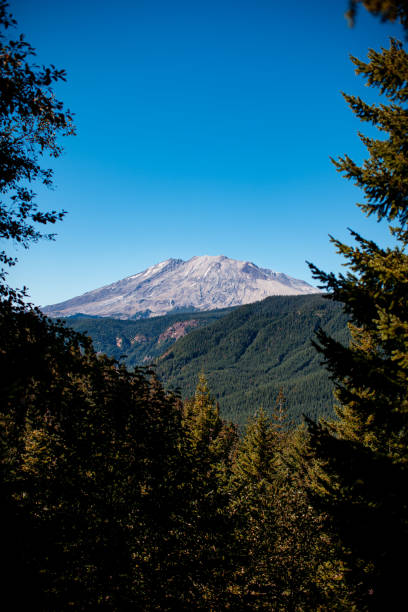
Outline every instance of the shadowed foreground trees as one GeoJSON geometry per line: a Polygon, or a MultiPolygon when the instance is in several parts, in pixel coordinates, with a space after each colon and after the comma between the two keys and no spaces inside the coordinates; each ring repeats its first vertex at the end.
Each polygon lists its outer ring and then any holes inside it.
{"type": "MultiPolygon", "coordinates": [[[[313,272],[336,301],[342,302],[352,321],[350,328],[352,340],[348,349],[320,330],[316,347],[322,353],[336,388],[338,420],[319,426],[310,424],[311,444],[323,470],[313,484],[316,507],[328,513],[330,529],[338,536],[341,543],[349,588],[354,591],[357,609],[384,610],[398,600],[405,601],[405,570],[402,562],[408,545],[408,498],[407,493],[408,421],[408,229],[408,55],[401,42],[391,39],[389,48],[369,51],[367,63],[352,57],[357,73],[362,76],[370,87],[378,88],[385,103],[369,105],[359,98],[347,95],[345,99],[357,117],[381,131],[380,138],[360,136],[368,151],[369,158],[360,166],[346,155],[334,162],[337,170],[363,190],[365,202],[359,205],[364,213],[388,222],[396,243],[395,248],[383,248],[352,231],[356,246],[349,246],[333,240],[339,253],[345,258],[349,271],[346,275],[327,274],[312,266],[313,272]]],[[[407,3],[363,3],[376,14],[379,9],[384,18],[392,16],[382,9],[397,7],[405,27],[408,19],[407,3]]]]}
{"type": "MultiPolygon", "coordinates": [[[[312,508],[308,495],[303,460],[308,448],[306,431],[302,428],[292,429],[284,411],[281,391],[277,399],[277,408],[270,418],[261,408],[249,422],[244,436],[238,444],[229,484],[230,502],[230,511],[234,520],[235,571],[230,588],[236,597],[237,609],[254,610],[312,610],[321,605],[328,609],[345,609],[348,599],[335,553],[335,547],[323,527],[323,518],[312,508]]],[[[314,458],[310,454],[309,465],[313,470],[314,458]]]]}
{"type": "Polygon", "coordinates": [[[173,550],[180,551],[181,522],[186,510],[181,489],[186,479],[179,403],[175,398],[165,395],[160,385],[139,372],[131,374],[108,359],[96,356],[86,340],[30,312],[12,310],[8,304],[3,304],[0,318],[2,383],[1,387],[2,497],[3,508],[8,519],[3,522],[3,542],[8,541],[7,552],[3,549],[11,577],[16,576],[28,587],[14,595],[37,605],[38,609],[63,609],[72,604],[78,609],[89,609],[96,605],[111,609],[125,609],[129,606],[147,607],[146,601],[171,599],[174,589],[179,596],[185,585],[175,586],[174,567],[169,572],[169,561],[177,563],[173,550]]]}
{"type": "MultiPolygon", "coordinates": [[[[336,162],[339,170],[365,190],[364,212],[392,222],[399,247],[385,250],[357,235],[357,248],[335,243],[350,264],[350,274],[338,277],[313,270],[353,318],[351,347],[347,348],[320,332],[319,347],[336,382],[339,420],[294,431],[284,423],[284,396],[279,394],[276,418],[271,420],[262,410],[249,424],[245,436],[238,442],[234,427],[224,423],[202,377],[193,398],[183,405],[175,395],[167,394],[151,373],[139,370],[130,372],[113,360],[97,355],[88,340],[22,304],[18,294],[1,285],[0,320],[0,489],[4,599],[10,598],[15,609],[76,610],[386,610],[405,597],[404,555],[407,547],[408,323],[407,302],[407,140],[408,58],[401,44],[392,40],[389,49],[370,53],[368,64],[355,60],[358,71],[389,98],[389,105],[369,107],[359,99],[346,98],[357,115],[388,133],[388,140],[364,139],[371,157],[361,168],[347,157],[336,162]]],[[[38,213],[31,192],[23,190],[21,181],[39,178],[47,183],[51,175],[36,164],[43,150],[58,155],[55,134],[70,128],[69,120],[48,86],[62,74],[25,67],[28,48],[23,41],[7,47],[2,42],[2,82],[6,94],[0,106],[2,126],[0,191],[11,200],[0,207],[1,238],[16,239],[26,246],[41,236],[32,224],[56,222],[58,213],[38,213]],[[32,81],[40,87],[33,99],[32,81]]],[[[0,1],[0,22],[5,28],[9,23],[5,3],[0,1]]],[[[0,258],[3,264],[13,263],[4,251],[0,258]]]]}
{"type": "Polygon", "coordinates": [[[4,585],[12,586],[17,576],[26,588],[10,593],[16,606],[43,610],[94,609],[188,610],[267,609],[279,602],[279,609],[301,609],[317,596],[316,578],[327,547],[320,535],[320,519],[311,512],[298,469],[289,464],[289,438],[262,416],[251,425],[234,458],[236,435],[233,427],[222,422],[202,378],[194,398],[183,407],[177,397],[166,395],[158,381],[139,370],[132,374],[112,360],[97,356],[86,339],[30,311],[3,303],[0,318],[1,354],[1,485],[3,558],[7,560],[4,585]]]}

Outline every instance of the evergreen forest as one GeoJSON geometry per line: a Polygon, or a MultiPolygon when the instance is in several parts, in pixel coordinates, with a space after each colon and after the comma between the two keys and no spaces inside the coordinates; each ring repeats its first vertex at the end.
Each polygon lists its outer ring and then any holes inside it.
{"type": "Polygon", "coordinates": [[[194,394],[194,386],[201,372],[206,374],[211,391],[220,403],[221,415],[242,428],[257,408],[262,407],[268,415],[273,410],[278,393],[283,387],[290,418],[300,424],[304,414],[315,420],[322,416],[333,416],[333,388],[327,372],[321,365],[321,358],[313,347],[311,341],[317,329],[321,328],[345,345],[348,341],[347,318],[338,304],[315,295],[308,296],[272,297],[257,303],[240,307],[213,324],[191,332],[172,346],[157,362],[156,372],[165,385],[180,390],[183,398],[194,394]]]}
{"type": "Polygon", "coordinates": [[[91,337],[95,350],[120,360],[128,367],[151,365],[166,388],[177,390],[185,400],[192,396],[200,374],[204,372],[213,395],[220,404],[221,416],[242,428],[257,407],[262,406],[268,413],[274,406],[279,389],[284,388],[290,417],[299,424],[305,415],[316,420],[322,416],[333,416],[333,388],[327,372],[321,365],[321,359],[310,342],[317,329],[322,328],[345,344],[348,342],[347,318],[340,305],[314,295],[308,296],[272,297],[257,303],[237,308],[181,315],[170,315],[135,321],[95,318],[71,317],[66,320],[70,327],[91,337]],[[171,332],[177,329],[176,323],[181,323],[187,334],[176,340],[171,332]]]}
{"type": "Polygon", "coordinates": [[[136,320],[125,320],[77,315],[65,319],[66,324],[76,331],[91,337],[96,351],[110,356],[125,363],[128,368],[150,364],[167,352],[178,337],[204,326],[209,325],[230,312],[230,308],[205,312],[181,313],[136,320]]]}
{"type": "MultiPolygon", "coordinates": [[[[2,242],[0,288],[0,500],[2,516],[3,602],[11,601],[14,610],[178,610],[375,611],[405,609],[405,555],[408,543],[407,483],[408,457],[408,132],[408,55],[401,40],[391,39],[387,48],[369,50],[367,62],[351,57],[357,75],[382,96],[383,104],[373,104],[344,93],[346,103],[361,122],[380,129],[382,138],[360,136],[368,158],[360,165],[346,155],[332,160],[339,173],[362,189],[361,212],[389,225],[396,247],[382,248],[369,238],[351,232],[351,246],[333,238],[333,245],[346,261],[346,273],[337,275],[309,265],[327,296],[272,299],[231,312],[175,342],[157,366],[158,373],[188,390],[186,396],[163,385],[153,369],[136,367],[97,351],[88,336],[46,316],[27,302],[26,290],[8,286],[7,270],[17,263],[8,245],[15,242],[26,249],[39,240],[54,239],[47,229],[63,219],[64,211],[41,209],[33,185],[53,186],[53,174],[45,161],[62,153],[61,141],[76,134],[72,114],[54,92],[66,73],[54,66],[37,66],[34,49],[20,33],[6,1],[0,0],[0,238],[2,242]],[[311,382],[301,383],[312,367],[317,386],[319,366],[332,381],[335,402],[308,407],[304,423],[294,417],[311,382]],[[244,398],[264,366],[262,387],[274,367],[279,373],[263,396],[258,388],[244,398]],[[240,432],[232,421],[240,401],[247,422],[240,432]],[[280,345],[274,348],[269,326],[274,327],[280,345]],[[313,347],[305,345],[305,335],[313,332],[313,347]],[[236,364],[246,376],[236,377],[236,364]]],[[[399,21],[408,36],[408,10],[405,0],[350,0],[349,18],[358,28],[358,11],[367,10],[382,21],[399,21]]]]}

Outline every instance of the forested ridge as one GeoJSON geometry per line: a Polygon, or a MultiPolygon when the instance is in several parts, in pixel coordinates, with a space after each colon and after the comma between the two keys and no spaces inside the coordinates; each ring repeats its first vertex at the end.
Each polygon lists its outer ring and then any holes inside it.
{"type": "MultiPolygon", "coordinates": [[[[367,63],[352,57],[358,75],[383,95],[383,105],[370,104],[345,93],[345,100],[359,119],[382,130],[381,140],[360,135],[369,157],[360,166],[347,155],[333,160],[337,170],[363,190],[362,212],[390,225],[397,246],[384,248],[352,231],[353,246],[331,239],[348,266],[345,274],[336,275],[309,265],[329,297],[304,298],[303,307],[288,317],[285,299],[265,302],[228,314],[212,327],[240,319],[232,352],[217,354],[231,364],[257,346],[256,336],[245,326],[249,313],[258,307],[260,324],[271,305],[282,313],[274,322],[288,333],[304,324],[307,311],[321,320],[342,308],[349,321],[350,342],[344,342],[339,318],[331,316],[317,327],[313,342],[334,384],[336,417],[294,425],[285,388],[279,389],[268,411],[257,405],[241,437],[235,425],[222,418],[204,375],[189,383],[196,388],[187,401],[167,390],[149,369],[127,369],[124,364],[97,353],[88,337],[46,317],[27,302],[25,291],[7,285],[7,268],[17,263],[7,250],[10,239],[27,248],[35,241],[54,237],[41,230],[63,219],[64,211],[39,209],[33,185],[52,186],[53,175],[46,165],[47,154],[57,158],[61,152],[60,137],[74,135],[73,116],[56,97],[53,86],[66,78],[63,70],[35,65],[33,48],[14,29],[16,25],[4,0],[0,0],[0,237],[2,241],[0,285],[0,485],[3,600],[19,610],[277,610],[281,611],[403,609],[406,593],[404,562],[408,541],[407,456],[408,450],[408,254],[407,204],[408,198],[408,57],[402,42],[392,39],[387,49],[369,50],[367,63]]],[[[408,34],[408,10],[403,0],[352,0],[349,18],[354,21],[359,4],[383,20],[400,20],[408,34]]],[[[217,355],[216,335],[204,328],[187,336],[166,359],[176,362],[178,347],[202,337],[204,346],[194,345],[198,356],[212,344],[217,355]]]]}
{"type": "Polygon", "coordinates": [[[273,410],[280,388],[284,389],[291,418],[298,423],[302,421],[303,415],[316,419],[322,416],[333,416],[333,389],[326,370],[321,367],[321,359],[312,345],[312,339],[317,329],[322,328],[346,345],[348,340],[347,319],[340,305],[316,295],[311,296],[271,297],[251,305],[240,307],[216,322],[199,330],[194,330],[180,340],[157,361],[156,372],[166,386],[179,388],[184,398],[194,393],[195,382],[201,372],[205,373],[212,391],[219,401],[222,416],[242,426],[258,407],[262,406],[267,413],[273,410]]]}
{"type": "Polygon", "coordinates": [[[184,399],[192,396],[200,373],[204,372],[214,396],[219,402],[222,417],[232,421],[242,428],[257,407],[262,406],[268,414],[273,408],[280,388],[284,388],[291,418],[299,424],[305,415],[315,419],[325,415],[333,416],[333,388],[326,370],[321,367],[321,359],[311,344],[316,329],[321,327],[346,345],[348,341],[347,318],[340,306],[314,294],[310,296],[271,297],[251,305],[216,311],[159,317],[137,321],[124,321],[106,318],[68,317],[67,324],[74,329],[91,337],[95,350],[120,360],[129,368],[133,366],[152,365],[166,388],[178,389],[184,399]],[[184,326],[186,335],[177,340],[171,336],[177,322],[184,326]]]}
{"type": "Polygon", "coordinates": [[[136,320],[123,320],[104,317],[84,317],[79,315],[65,319],[67,325],[78,332],[88,335],[92,338],[94,349],[116,359],[120,359],[130,368],[135,366],[148,365],[168,350],[176,340],[178,335],[182,335],[200,327],[208,325],[227,314],[232,309],[224,309],[205,312],[181,313],[136,320]],[[181,323],[182,327],[175,324],[181,323]]]}

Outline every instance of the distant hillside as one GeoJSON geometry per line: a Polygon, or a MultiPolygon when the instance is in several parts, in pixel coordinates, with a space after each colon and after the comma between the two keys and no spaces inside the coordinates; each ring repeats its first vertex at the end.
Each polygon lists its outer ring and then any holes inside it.
{"type": "Polygon", "coordinates": [[[147,319],[133,320],[123,320],[107,318],[96,318],[88,316],[80,316],[67,318],[66,323],[75,330],[88,335],[92,338],[95,349],[117,359],[123,359],[129,368],[138,365],[146,365],[167,351],[177,339],[181,338],[193,329],[202,327],[210,324],[229,313],[233,309],[224,309],[206,312],[180,313],[147,319]]]}
{"type": "Polygon", "coordinates": [[[210,388],[219,401],[223,416],[241,424],[261,405],[267,410],[274,406],[277,394],[282,386],[288,407],[294,419],[299,420],[303,412],[315,419],[324,414],[332,414],[332,387],[325,369],[320,364],[321,358],[312,346],[311,341],[315,331],[321,326],[341,341],[348,342],[346,319],[340,305],[316,295],[309,296],[271,297],[257,303],[235,309],[229,314],[207,327],[193,331],[179,341],[158,361],[157,372],[167,386],[179,387],[184,397],[193,394],[199,372],[204,372],[208,379],[210,388]]]}
{"type": "Polygon", "coordinates": [[[339,340],[348,341],[345,316],[340,305],[316,295],[283,297],[275,296],[247,306],[204,312],[181,313],[139,320],[122,320],[106,318],[78,317],[67,318],[67,324],[76,330],[91,336],[96,350],[118,359],[122,358],[128,367],[156,362],[156,371],[168,387],[179,387],[184,398],[193,394],[200,371],[208,377],[211,391],[219,400],[223,416],[241,424],[260,406],[271,409],[281,386],[284,390],[288,406],[296,421],[304,413],[314,418],[331,413],[333,404],[332,387],[325,369],[320,364],[320,357],[310,344],[315,331],[321,325],[339,340]]]}

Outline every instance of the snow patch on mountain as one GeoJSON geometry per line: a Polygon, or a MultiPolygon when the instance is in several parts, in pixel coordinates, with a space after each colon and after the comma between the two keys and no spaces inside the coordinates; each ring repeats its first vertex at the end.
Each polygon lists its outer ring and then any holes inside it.
{"type": "Polygon", "coordinates": [[[222,255],[218,256],[194,256],[189,260],[171,259],[161,262],[143,271],[111,284],[88,292],[82,295],[54,305],[43,307],[43,312],[50,316],[65,317],[80,313],[100,316],[126,319],[139,316],[159,316],[175,310],[209,310],[252,303],[272,295],[290,295],[319,293],[319,290],[304,281],[268,269],[260,268],[251,262],[234,260],[222,255]]]}

